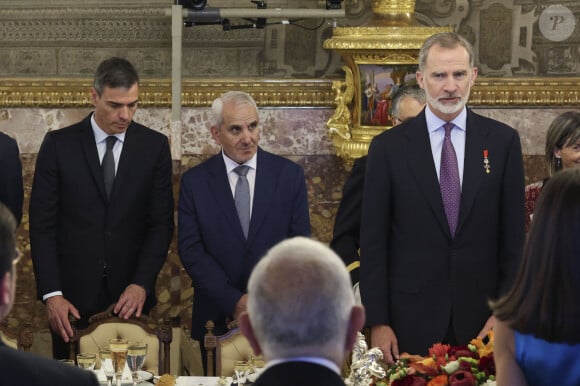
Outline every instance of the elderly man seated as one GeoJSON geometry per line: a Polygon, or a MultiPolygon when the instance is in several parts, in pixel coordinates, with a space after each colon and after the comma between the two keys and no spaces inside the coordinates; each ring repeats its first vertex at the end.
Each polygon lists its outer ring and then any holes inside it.
{"type": "Polygon", "coordinates": [[[364,323],[364,310],[361,305],[356,305],[347,270],[338,256],[324,244],[302,237],[295,237],[281,242],[272,248],[254,269],[249,279],[247,313],[242,314],[239,321],[241,331],[248,339],[256,354],[263,354],[267,366],[256,381],[254,386],[294,386],[345,385],[340,376],[340,367],[364,323]]]}

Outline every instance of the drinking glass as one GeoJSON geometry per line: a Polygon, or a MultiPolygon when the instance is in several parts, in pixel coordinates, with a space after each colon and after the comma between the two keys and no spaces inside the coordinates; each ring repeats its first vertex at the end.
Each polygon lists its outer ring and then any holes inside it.
{"type": "Polygon", "coordinates": [[[112,381],[115,374],[115,370],[112,361],[112,356],[111,351],[107,348],[101,348],[99,351],[99,355],[101,363],[101,367],[106,377],[108,386],[112,386],[112,381]]]}
{"type": "Polygon", "coordinates": [[[67,364],[72,365],[74,366],[75,364],[74,360],[70,359],[61,359],[57,361],[59,361],[59,362],[67,364]]]}
{"type": "Polygon", "coordinates": [[[247,375],[248,375],[250,370],[250,366],[249,362],[245,361],[238,360],[234,361],[234,370],[237,381],[238,386],[240,386],[244,385],[247,379],[247,375]]]}
{"type": "Polygon", "coordinates": [[[93,353],[80,353],[76,355],[77,362],[77,366],[83,369],[93,370],[95,365],[96,357],[97,356],[93,353]]]}
{"type": "Polygon", "coordinates": [[[109,342],[109,348],[111,352],[113,366],[115,371],[116,385],[120,386],[121,384],[123,372],[126,364],[126,360],[128,348],[128,339],[111,339],[109,342]]]}
{"type": "Polygon", "coordinates": [[[141,369],[143,365],[145,358],[147,354],[147,344],[143,343],[133,343],[133,342],[129,344],[127,354],[127,362],[132,374],[133,385],[137,385],[139,376],[138,373],[141,369]]]}

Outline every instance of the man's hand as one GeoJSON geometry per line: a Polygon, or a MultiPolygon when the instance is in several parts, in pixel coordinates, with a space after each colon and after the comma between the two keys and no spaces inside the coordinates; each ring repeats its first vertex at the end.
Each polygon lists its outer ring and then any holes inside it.
{"type": "Polygon", "coordinates": [[[74,333],[69,320],[69,313],[73,315],[75,318],[80,319],[80,315],[77,309],[66,299],[62,295],[58,295],[46,299],[48,319],[52,330],[57,333],[60,334],[64,341],[68,343],[73,336],[74,333]]]}
{"type": "Polygon", "coordinates": [[[129,319],[134,313],[137,318],[141,316],[142,311],[146,298],[146,292],[144,287],[134,284],[130,284],[120,296],[118,301],[113,311],[121,318],[125,319],[129,319]]]}
{"type": "Polygon", "coordinates": [[[482,338],[486,336],[489,331],[493,329],[496,320],[493,315],[489,317],[481,331],[479,333],[477,337],[480,338],[482,338]]]}
{"type": "Polygon", "coordinates": [[[385,363],[389,365],[394,363],[399,357],[399,352],[397,339],[395,334],[391,327],[387,325],[379,325],[371,327],[371,347],[379,347],[383,353],[385,363]]]}
{"type": "Polygon", "coordinates": [[[238,301],[234,310],[233,316],[236,321],[240,321],[238,319],[241,314],[246,311],[247,305],[248,295],[244,294],[238,301]]]}

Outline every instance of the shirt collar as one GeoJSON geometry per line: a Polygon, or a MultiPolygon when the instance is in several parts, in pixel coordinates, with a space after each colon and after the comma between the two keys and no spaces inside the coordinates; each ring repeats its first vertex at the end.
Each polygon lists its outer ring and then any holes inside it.
{"type": "MultiPolygon", "coordinates": [[[[92,128],[96,143],[98,144],[106,140],[106,139],[109,135],[99,127],[94,118],[94,113],[93,113],[90,120],[92,128]]],[[[125,134],[126,136],[126,131],[122,133],[114,134],[114,135],[119,141],[124,142],[125,134]]]]}
{"type": "Polygon", "coordinates": [[[332,361],[328,359],[320,357],[314,357],[305,356],[301,357],[295,357],[275,359],[268,361],[265,368],[267,369],[276,365],[288,362],[306,362],[320,365],[326,367],[340,376],[341,374],[340,368],[332,361]]]}
{"type": "MultiPolygon", "coordinates": [[[[431,133],[441,128],[447,121],[443,120],[434,114],[428,104],[425,110],[425,114],[426,118],[428,131],[431,133]]],[[[460,113],[451,121],[455,126],[455,127],[463,131],[466,131],[466,127],[467,111],[465,105],[460,113]]]]}
{"type": "MultiPolygon", "coordinates": [[[[239,164],[230,158],[224,153],[222,148],[222,156],[224,160],[226,168],[226,170],[228,174],[234,170],[237,166],[241,166],[239,164]]],[[[257,151],[252,158],[243,164],[248,166],[252,169],[256,170],[257,162],[257,151]]]]}

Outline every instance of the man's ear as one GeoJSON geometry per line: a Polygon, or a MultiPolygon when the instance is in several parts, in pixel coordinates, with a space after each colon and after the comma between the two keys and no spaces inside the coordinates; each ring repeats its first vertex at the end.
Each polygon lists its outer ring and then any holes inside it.
{"type": "Polygon", "coordinates": [[[221,146],[221,140],[219,134],[219,128],[215,126],[212,126],[210,130],[211,132],[212,137],[216,142],[217,144],[221,146]]]}
{"type": "Polygon", "coordinates": [[[365,311],[363,305],[354,305],[351,313],[349,323],[347,329],[347,334],[345,342],[346,344],[345,350],[350,351],[353,347],[357,339],[357,333],[363,329],[365,321],[365,311]]]}
{"type": "Polygon", "coordinates": [[[255,354],[256,355],[260,355],[262,352],[261,348],[255,336],[250,320],[249,316],[247,312],[243,312],[238,318],[238,322],[241,333],[246,337],[250,344],[255,354]]]}

